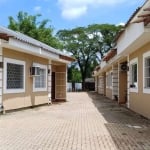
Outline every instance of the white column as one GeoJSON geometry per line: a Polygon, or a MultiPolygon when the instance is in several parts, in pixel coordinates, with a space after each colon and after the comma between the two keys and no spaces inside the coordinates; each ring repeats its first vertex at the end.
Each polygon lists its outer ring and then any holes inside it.
{"type": "Polygon", "coordinates": [[[67,81],[68,77],[67,74],[68,76],[67,72],[68,72],[67,68],[68,70],[67,65],[66,63],[66,83],[65,81],[66,85],[66,101],[67,99],[67,93],[68,83],[68,79],[67,81]]]}
{"type": "Polygon", "coordinates": [[[119,86],[120,82],[120,62],[118,62],[118,102],[119,104],[120,94],[120,84],[119,86]]]}
{"type": "Polygon", "coordinates": [[[52,70],[51,64],[51,60],[49,60],[48,69],[48,98],[51,99],[51,79],[52,71],[51,68],[52,70]]]}
{"type": "Polygon", "coordinates": [[[118,69],[118,65],[114,66],[113,64],[113,70],[112,68],[113,73],[112,80],[112,99],[114,99],[118,97],[118,69]],[[115,97],[116,95],[117,97],[115,97]]]}
{"type": "MultiPolygon", "coordinates": [[[[130,95],[129,97],[130,91],[130,70],[128,70],[127,75],[127,107],[130,108],[130,95]]],[[[127,65],[129,68],[129,60],[130,62],[129,58],[129,54],[127,57],[127,65]]]]}
{"type": "Polygon", "coordinates": [[[2,99],[3,91],[3,51],[1,47],[0,48],[0,63],[2,63],[2,66],[0,66],[0,109],[1,107],[3,104],[2,105],[3,101],[2,99]]]}

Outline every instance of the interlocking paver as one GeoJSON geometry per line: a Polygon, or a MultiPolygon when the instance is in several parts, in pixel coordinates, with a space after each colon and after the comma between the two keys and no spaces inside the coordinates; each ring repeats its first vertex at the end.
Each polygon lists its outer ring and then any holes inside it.
{"type": "Polygon", "coordinates": [[[32,109],[29,109],[16,112],[6,113],[6,115],[0,115],[0,150],[150,150],[150,121],[123,107],[119,107],[117,103],[99,95],[93,92],[90,93],[82,92],[80,93],[68,93],[68,102],[58,103],[48,106],[36,107],[32,109]]]}

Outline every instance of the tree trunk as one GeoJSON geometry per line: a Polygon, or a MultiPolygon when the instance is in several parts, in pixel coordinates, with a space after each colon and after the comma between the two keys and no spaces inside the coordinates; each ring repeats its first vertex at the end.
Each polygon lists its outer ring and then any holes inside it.
{"type": "Polygon", "coordinates": [[[86,87],[85,89],[85,78],[82,78],[82,91],[85,91],[86,87]]]}

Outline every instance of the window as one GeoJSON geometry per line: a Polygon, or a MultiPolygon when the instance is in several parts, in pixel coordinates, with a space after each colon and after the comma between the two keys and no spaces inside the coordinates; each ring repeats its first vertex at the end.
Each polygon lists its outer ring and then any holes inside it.
{"type": "Polygon", "coordinates": [[[146,58],[145,59],[145,64],[144,68],[145,72],[144,70],[145,74],[145,77],[144,75],[145,80],[144,84],[145,82],[145,88],[150,88],[150,56],[146,58]]]}
{"type": "Polygon", "coordinates": [[[130,92],[138,92],[138,58],[136,58],[132,60],[130,62],[130,92]]]}
{"type": "Polygon", "coordinates": [[[106,87],[108,88],[112,88],[112,72],[108,72],[106,75],[106,87]]]}
{"type": "Polygon", "coordinates": [[[148,52],[144,54],[143,57],[143,66],[144,64],[143,69],[143,91],[146,93],[150,93],[150,52],[148,52]]]}
{"type": "Polygon", "coordinates": [[[32,65],[35,66],[36,68],[36,66],[40,67],[40,72],[38,76],[34,76],[33,79],[33,91],[47,91],[47,66],[45,65],[43,65],[35,63],[32,65]]]}
{"type": "Polygon", "coordinates": [[[16,93],[25,92],[25,62],[23,61],[7,58],[4,58],[4,69],[5,67],[4,72],[4,93],[16,93]]]}
{"type": "Polygon", "coordinates": [[[136,63],[131,65],[132,75],[132,84],[136,87],[137,87],[136,82],[137,84],[137,64],[136,63]]]}

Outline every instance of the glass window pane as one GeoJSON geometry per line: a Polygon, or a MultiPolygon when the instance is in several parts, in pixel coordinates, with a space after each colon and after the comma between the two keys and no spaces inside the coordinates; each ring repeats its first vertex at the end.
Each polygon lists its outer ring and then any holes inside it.
{"type": "Polygon", "coordinates": [[[137,83],[137,64],[132,64],[131,67],[131,80],[132,86],[136,86],[135,83],[137,83]]]}
{"type": "Polygon", "coordinates": [[[150,88],[150,57],[146,57],[148,58],[145,58],[145,66],[144,70],[145,72],[144,76],[145,80],[145,88],[150,88]]]}
{"type": "Polygon", "coordinates": [[[46,70],[44,69],[40,69],[40,75],[35,77],[35,88],[45,88],[46,86],[46,70]]]}

